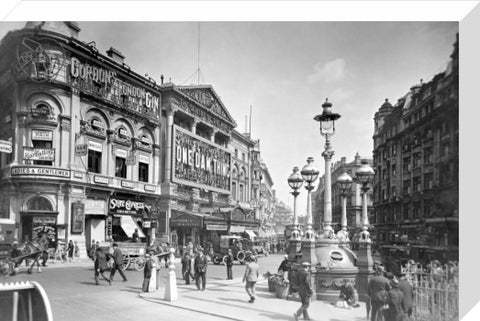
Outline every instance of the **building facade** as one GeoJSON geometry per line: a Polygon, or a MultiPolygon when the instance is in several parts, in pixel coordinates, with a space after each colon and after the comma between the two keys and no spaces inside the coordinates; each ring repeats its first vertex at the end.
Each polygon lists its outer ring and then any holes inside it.
{"type": "Polygon", "coordinates": [[[159,141],[161,112],[160,108],[161,94],[157,85],[132,71],[124,63],[124,56],[112,47],[104,56],[95,47],[78,40],[79,26],[74,23],[52,22],[27,23],[25,29],[9,32],[0,43],[0,110],[2,122],[1,141],[12,143],[12,153],[1,153],[1,174],[0,189],[3,195],[0,216],[1,222],[14,224],[13,239],[36,239],[39,233],[46,232],[52,244],[59,240],[76,240],[81,247],[93,240],[102,242],[128,239],[137,227],[141,237],[147,240],[152,237],[152,215],[156,210],[155,204],[159,193],[160,151],[159,141]]]}
{"type": "MultiPolygon", "coordinates": [[[[371,167],[373,164],[373,159],[362,159],[357,152],[353,161],[347,163],[346,157],[342,157],[341,160],[333,164],[331,170],[332,220],[332,226],[337,233],[341,228],[342,200],[341,192],[336,181],[339,176],[345,171],[352,177],[353,181],[350,189],[347,195],[347,223],[350,240],[355,241],[362,226],[362,196],[361,185],[355,179],[355,174],[362,164],[362,160],[366,161],[371,167]]],[[[312,194],[312,216],[314,229],[318,232],[322,230],[322,226],[324,209],[324,197],[325,181],[324,176],[320,177],[318,188],[312,194]]],[[[367,206],[370,224],[369,229],[371,232],[374,227],[372,220],[374,220],[372,194],[372,190],[370,190],[367,195],[368,202],[367,206]]]]}
{"type": "Polygon", "coordinates": [[[434,76],[432,80],[412,87],[409,92],[393,105],[386,100],[375,115],[374,150],[375,186],[374,203],[376,216],[377,238],[382,242],[385,255],[392,255],[428,261],[434,258],[442,260],[451,259],[458,260],[458,160],[459,109],[458,100],[458,35],[451,58],[446,70],[434,76]]]}
{"type": "Polygon", "coordinates": [[[260,156],[259,142],[235,130],[236,123],[211,85],[183,86],[163,82],[163,75],[158,85],[153,79],[136,74],[126,63],[126,59],[119,50],[112,48],[105,54],[100,53],[93,42],[87,43],[78,39],[80,27],[74,22],[31,22],[22,29],[9,32],[0,42],[0,171],[0,190],[4,196],[0,201],[0,243],[10,244],[13,240],[35,239],[40,233],[47,232],[51,242],[74,240],[83,248],[92,241],[108,242],[129,240],[137,228],[143,242],[170,242],[176,244],[215,242],[222,234],[233,233],[252,238],[259,236],[261,221],[272,214],[274,193],[271,187],[273,182],[260,156]]]}

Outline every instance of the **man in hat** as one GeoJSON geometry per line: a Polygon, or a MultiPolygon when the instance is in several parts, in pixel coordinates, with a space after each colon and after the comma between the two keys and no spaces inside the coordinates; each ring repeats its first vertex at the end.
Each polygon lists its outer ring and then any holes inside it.
{"type": "Polygon", "coordinates": [[[289,270],[288,265],[288,255],[284,255],[284,260],[283,260],[278,268],[278,274],[282,274],[282,275],[289,270]]]}
{"type": "Polygon", "coordinates": [[[155,255],[155,251],[153,250],[149,250],[149,253],[152,260],[153,266],[154,271],[155,269],[156,276],[155,281],[156,279],[155,285],[155,289],[157,289],[158,291],[159,285],[159,273],[161,268],[160,263],[159,257],[155,255]]]}
{"type": "Polygon", "coordinates": [[[147,254],[145,254],[145,260],[144,274],[144,278],[142,286],[142,292],[148,292],[150,280],[152,275],[153,262],[152,261],[151,256],[148,252],[147,254]]]}
{"type": "Polygon", "coordinates": [[[391,289],[388,293],[388,298],[387,302],[389,307],[385,312],[384,310],[385,321],[404,321],[406,317],[406,305],[405,296],[399,288],[399,282],[395,277],[391,282],[391,289]]]}
{"type": "Polygon", "coordinates": [[[296,321],[298,321],[300,316],[303,314],[304,320],[309,320],[308,309],[311,298],[313,294],[311,283],[311,276],[309,271],[310,263],[304,261],[301,266],[303,267],[298,271],[297,276],[297,284],[299,296],[300,296],[302,305],[301,306],[296,313],[293,314],[296,321]]]}
{"type": "Polygon", "coordinates": [[[370,321],[377,321],[377,314],[380,309],[386,304],[388,296],[388,292],[391,288],[390,284],[390,280],[384,276],[384,270],[382,266],[378,266],[376,271],[376,275],[369,281],[367,289],[367,293],[370,299],[371,308],[370,321]]]}
{"type": "Polygon", "coordinates": [[[403,294],[404,294],[405,300],[405,312],[409,318],[411,317],[413,310],[413,290],[412,286],[408,281],[405,273],[401,273],[401,278],[399,281],[398,287],[403,294]]]}
{"type": "Polygon", "coordinates": [[[227,278],[228,280],[233,279],[233,274],[232,270],[234,259],[231,248],[230,250],[229,248],[228,251],[226,258],[225,256],[225,262],[227,270],[227,278]]]}
{"type": "Polygon", "coordinates": [[[113,250],[114,248],[113,255],[113,261],[114,259],[113,265],[111,269],[110,279],[112,282],[116,271],[118,270],[123,279],[124,282],[128,281],[122,269],[123,265],[123,256],[122,251],[118,248],[118,244],[117,243],[113,243],[113,250]]]}
{"type": "Polygon", "coordinates": [[[243,282],[246,282],[245,289],[250,298],[249,303],[253,303],[255,300],[255,289],[256,283],[258,279],[259,273],[259,267],[255,260],[255,256],[251,255],[248,259],[249,262],[247,263],[245,273],[243,278],[243,282]]]}
{"type": "Polygon", "coordinates": [[[203,252],[203,248],[199,247],[197,251],[197,255],[195,259],[194,266],[195,274],[195,278],[197,290],[201,290],[204,291],[206,287],[206,274],[208,265],[208,261],[206,256],[205,256],[203,252]],[[200,286],[200,278],[202,281],[202,289],[200,286]]]}
{"type": "Polygon", "coordinates": [[[184,249],[181,264],[182,262],[182,275],[187,285],[191,283],[190,282],[191,266],[190,261],[192,257],[192,255],[184,246],[184,249]]]}

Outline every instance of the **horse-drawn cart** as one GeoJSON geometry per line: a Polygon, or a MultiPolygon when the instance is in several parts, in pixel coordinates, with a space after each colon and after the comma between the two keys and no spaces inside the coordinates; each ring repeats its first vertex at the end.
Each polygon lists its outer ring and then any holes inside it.
{"type": "Polygon", "coordinates": [[[27,266],[29,260],[33,261],[27,271],[27,273],[31,273],[35,264],[37,264],[39,272],[41,271],[40,267],[40,263],[38,261],[42,256],[44,251],[38,243],[32,242],[27,242],[18,247],[18,254],[14,257],[5,257],[0,258],[0,276],[7,277],[14,274],[15,268],[21,265],[21,264],[25,259],[27,262],[27,266]]]}
{"type": "MultiPolygon", "coordinates": [[[[132,266],[136,271],[141,271],[144,269],[145,265],[146,243],[119,242],[114,242],[117,244],[123,255],[123,272],[132,266]]],[[[159,261],[163,259],[166,263],[167,262],[170,252],[160,252],[156,251],[154,255],[158,257],[159,261]]],[[[109,248],[108,252],[111,254],[113,253],[113,248],[109,248]]]]}

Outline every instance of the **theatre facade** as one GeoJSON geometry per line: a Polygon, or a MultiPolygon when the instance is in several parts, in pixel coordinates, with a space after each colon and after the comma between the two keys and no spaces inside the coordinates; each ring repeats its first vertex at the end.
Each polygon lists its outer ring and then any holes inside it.
{"type": "Polygon", "coordinates": [[[159,141],[161,129],[161,92],[154,82],[132,71],[124,62],[124,56],[112,47],[105,56],[97,50],[94,42],[87,44],[78,40],[79,27],[76,23],[52,22],[31,22],[23,29],[10,32],[0,42],[0,145],[5,146],[0,155],[1,181],[0,223],[3,227],[1,241],[35,239],[40,232],[47,232],[51,242],[73,240],[83,247],[93,241],[120,241],[129,239],[136,227],[146,242],[154,236],[158,211],[157,201],[160,194],[161,148],[159,141]]]}

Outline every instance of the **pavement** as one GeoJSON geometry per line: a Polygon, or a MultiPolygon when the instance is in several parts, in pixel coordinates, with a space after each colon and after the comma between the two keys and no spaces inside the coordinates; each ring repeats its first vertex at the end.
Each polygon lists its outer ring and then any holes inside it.
{"type": "MultiPolygon", "coordinates": [[[[197,291],[195,285],[177,284],[178,298],[175,302],[164,301],[165,287],[153,293],[144,293],[138,294],[141,298],[156,305],[163,305],[222,318],[228,320],[240,321],[287,320],[294,320],[293,313],[299,308],[301,304],[298,298],[280,299],[276,297],[275,292],[268,292],[268,284],[266,278],[257,282],[255,303],[250,303],[241,278],[230,280],[207,280],[207,286],[205,291],[197,291]]],[[[365,303],[361,303],[361,307],[349,309],[338,308],[325,301],[312,301],[309,308],[310,320],[335,321],[366,321],[365,303]]]]}
{"type": "MultiPolygon", "coordinates": [[[[157,310],[163,306],[178,309],[182,313],[193,314],[198,313],[214,318],[238,321],[294,320],[293,313],[298,310],[301,304],[298,298],[290,297],[286,300],[277,298],[274,292],[268,292],[268,285],[267,280],[262,278],[257,282],[256,291],[256,299],[254,303],[248,303],[249,298],[245,290],[245,284],[241,277],[230,280],[208,279],[208,273],[206,291],[197,291],[195,284],[185,285],[183,280],[177,279],[177,285],[178,299],[173,302],[165,301],[165,285],[153,293],[138,293],[138,299],[152,305],[152,309],[157,310]]],[[[312,301],[309,308],[310,319],[314,321],[367,321],[365,304],[361,302],[359,308],[346,309],[333,306],[330,302],[322,301],[312,301]]],[[[88,259],[79,259],[75,261],[62,263],[49,261],[47,269],[81,267],[93,267],[93,262],[88,259]]]]}

